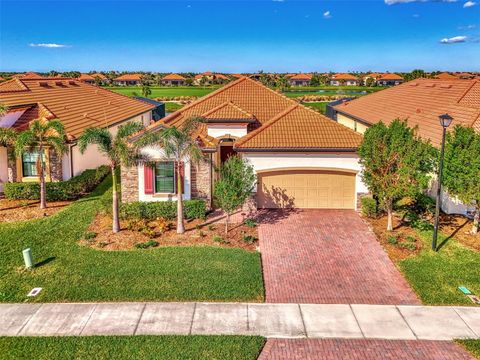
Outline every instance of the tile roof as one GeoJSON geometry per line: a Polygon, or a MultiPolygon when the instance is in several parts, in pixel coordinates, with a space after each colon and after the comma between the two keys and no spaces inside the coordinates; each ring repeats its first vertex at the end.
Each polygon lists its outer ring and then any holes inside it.
{"type": "Polygon", "coordinates": [[[344,73],[337,73],[339,74],[335,74],[332,78],[335,80],[358,80],[356,76],[350,74],[344,73]]]}
{"type": "Polygon", "coordinates": [[[0,76],[0,82],[7,80],[6,79],[0,76]]]}
{"type": "MultiPolygon", "coordinates": [[[[158,122],[149,126],[147,130],[153,130],[160,126],[181,126],[189,117],[202,116],[208,118],[218,118],[243,119],[254,118],[256,129],[238,141],[236,147],[245,151],[254,147],[260,149],[291,149],[292,151],[326,149],[341,149],[350,150],[357,147],[362,139],[361,135],[296,102],[248,77],[242,77],[205,96],[175,112],[158,122]]],[[[201,124],[198,135],[205,136],[207,131],[207,124],[201,124]]]]}
{"type": "Polygon", "coordinates": [[[367,77],[374,78],[378,78],[382,76],[382,74],[380,73],[372,73],[365,75],[364,78],[369,78],[367,77]]]}
{"type": "Polygon", "coordinates": [[[94,81],[95,79],[94,77],[88,74],[82,73],[77,79],[80,81],[94,81]]]}
{"type": "Polygon", "coordinates": [[[167,75],[162,78],[162,80],[184,80],[186,79],[182,76],[174,73],[167,75]]]}
{"type": "Polygon", "coordinates": [[[418,134],[426,139],[430,139],[435,146],[441,142],[442,129],[439,123],[438,116],[444,113],[450,114],[454,119],[454,124],[461,124],[465,126],[477,126],[480,118],[480,80],[451,80],[429,79],[422,78],[414,80],[395,87],[389,88],[333,107],[339,112],[351,116],[369,124],[373,124],[382,121],[388,124],[396,118],[407,119],[408,124],[413,127],[418,126],[418,134]]]}
{"type": "Polygon", "coordinates": [[[104,74],[100,73],[96,73],[89,75],[94,78],[94,79],[98,77],[99,78],[102,80],[106,80],[108,79],[104,74]]]}
{"type": "Polygon", "coordinates": [[[38,74],[39,73],[31,72],[27,72],[25,73],[20,73],[12,75],[12,78],[32,79],[33,78],[42,78],[44,77],[38,74]]]}
{"type": "Polygon", "coordinates": [[[125,74],[113,79],[116,81],[140,81],[142,77],[142,74],[125,74]]]}
{"type": "Polygon", "coordinates": [[[444,72],[434,76],[436,79],[451,80],[457,79],[457,77],[447,72],[444,72]]]}
{"type": "Polygon", "coordinates": [[[212,109],[201,115],[203,117],[209,122],[244,122],[256,120],[254,116],[236,105],[232,102],[228,101],[212,109]]]}
{"type": "Polygon", "coordinates": [[[45,116],[48,111],[52,116],[61,120],[65,127],[67,134],[72,138],[78,137],[87,127],[108,126],[129,119],[153,109],[152,105],[115,93],[105,89],[83,83],[74,79],[60,78],[24,79],[13,79],[0,84],[0,102],[13,109],[20,107],[29,107],[28,113],[24,114],[25,121],[39,115],[45,116]]]}
{"type": "Polygon", "coordinates": [[[299,73],[301,74],[297,74],[291,77],[290,76],[290,80],[311,80],[312,76],[311,74],[299,73]]]}
{"type": "Polygon", "coordinates": [[[381,75],[380,80],[403,80],[403,77],[397,74],[393,73],[385,73],[381,75]]]}

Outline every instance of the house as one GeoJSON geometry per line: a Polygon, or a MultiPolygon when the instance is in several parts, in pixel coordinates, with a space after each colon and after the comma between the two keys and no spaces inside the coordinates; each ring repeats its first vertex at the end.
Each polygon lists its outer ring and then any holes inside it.
{"type": "Polygon", "coordinates": [[[376,81],[376,82],[378,86],[395,86],[400,84],[404,81],[403,77],[397,74],[391,73],[385,73],[380,76],[376,81]]]}
{"type": "Polygon", "coordinates": [[[375,84],[377,81],[382,75],[381,73],[371,73],[362,77],[363,85],[367,85],[367,81],[370,79],[372,79],[375,84]]]}
{"type": "Polygon", "coordinates": [[[230,79],[224,75],[223,74],[208,72],[203,72],[205,73],[195,75],[193,83],[196,85],[209,85],[215,83],[224,83],[229,81],[230,79]]]}
{"type": "Polygon", "coordinates": [[[256,189],[253,198],[259,208],[289,207],[355,209],[357,202],[357,193],[368,192],[360,178],[360,167],[357,149],[362,139],[360,134],[270,89],[249,77],[242,77],[195,101],[147,128],[148,132],[160,131],[164,128],[172,126],[180,127],[191,117],[201,116],[205,121],[198,126],[195,138],[202,148],[205,160],[196,165],[186,159],[179,165],[166,158],[160,148],[148,147],[142,150],[156,163],[152,166],[140,165],[133,167],[123,167],[121,173],[122,198],[123,202],[140,201],[161,201],[176,200],[175,189],[176,177],[174,168],[181,167],[184,192],[183,199],[199,198],[207,200],[211,204],[213,187],[216,176],[214,169],[235,154],[247,159],[253,167],[257,175],[256,189]]]}
{"type": "Polygon", "coordinates": [[[457,77],[447,72],[444,72],[434,76],[435,79],[448,80],[453,80],[458,79],[457,77]]]}
{"type": "Polygon", "coordinates": [[[79,81],[87,84],[91,84],[91,85],[95,84],[95,78],[92,76],[88,74],[83,73],[76,79],[79,81]]]}
{"type": "Polygon", "coordinates": [[[10,77],[15,78],[29,79],[32,78],[42,78],[44,77],[38,74],[39,73],[31,72],[28,72],[24,73],[20,73],[14,74],[10,77]]]}
{"type": "Polygon", "coordinates": [[[475,75],[470,73],[462,72],[460,73],[455,73],[455,76],[459,79],[463,80],[468,79],[466,80],[475,78],[475,75]]]}
{"type": "Polygon", "coordinates": [[[139,86],[141,83],[142,78],[142,74],[124,74],[114,79],[113,82],[115,85],[124,86],[139,86]]]}
{"type": "Polygon", "coordinates": [[[105,74],[99,73],[94,73],[89,76],[93,77],[96,80],[100,82],[100,84],[104,85],[109,83],[110,81],[111,80],[104,75],[105,74]]]}
{"type": "MultiPolygon", "coordinates": [[[[43,154],[46,164],[48,180],[55,181],[66,180],[89,168],[94,168],[106,163],[106,158],[97,151],[95,146],[90,146],[84,154],[80,153],[77,144],[77,140],[84,130],[90,127],[105,127],[114,133],[120,124],[131,120],[141,122],[146,125],[150,124],[153,106],[145,102],[136,100],[104,89],[86,84],[74,79],[64,78],[44,78],[38,79],[16,78],[0,84],[0,103],[8,107],[7,113],[0,118],[0,127],[12,128],[20,132],[27,128],[30,122],[35,119],[58,119],[64,124],[68,142],[68,153],[60,157],[51,150],[43,154]]],[[[27,152],[21,157],[12,157],[12,150],[0,146],[0,192],[3,188],[3,183],[8,182],[38,181],[36,163],[40,155],[35,151],[27,152]]]]}
{"type": "Polygon", "coordinates": [[[293,76],[289,77],[288,81],[291,86],[309,86],[313,75],[309,74],[300,73],[293,76]]]}
{"type": "Polygon", "coordinates": [[[355,86],[359,85],[359,81],[357,77],[353,75],[344,73],[340,73],[332,76],[330,83],[331,86],[355,86]]]}
{"type": "Polygon", "coordinates": [[[6,81],[6,79],[0,76],[0,82],[6,81]]]}
{"type": "Polygon", "coordinates": [[[244,77],[244,75],[240,74],[231,74],[230,76],[235,79],[238,79],[244,77]]]}
{"type": "Polygon", "coordinates": [[[161,83],[164,85],[175,86],[180,86],[185,85],[185,82],[186,78],[180,75],[172,73],[172,74],[167,75],[161,79],[161,83]]]}
{"type": "MultiPolygon", "coordinates": [[[[369,126],[382,121],[388,124],[395,119],[406,119],[409,127],[417,127],[418,136],[430,141],[435,146],[440,146],[443,131],[437,116],[446,113],[450,114],[454,119],[453,125],[457,124],[473,128],[480,132],[480,80],[446,80],[421,78],[378,92],[371,94],[334,106],[333,120],[360,133],[364,133],[369,126]]],[[[455,199],[445,196],[443,200],[442,208],[448,213],[458,213],[465,214],[468,208],[455,199]]]]}

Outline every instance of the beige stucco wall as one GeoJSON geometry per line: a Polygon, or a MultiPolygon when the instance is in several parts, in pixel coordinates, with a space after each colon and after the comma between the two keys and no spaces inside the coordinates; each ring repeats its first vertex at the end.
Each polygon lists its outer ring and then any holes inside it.
{"type": "Polygon", "coordinates": [[[345,126],[349,127],[349,128],[358,132],[362,134],[365,133],[365,132],[368,127],[368,126],[358,121],[343,114],[339,113],[337,113],[337,122],[345,126]]]}
{"type": "Polygon", "coordinates": [[[8,182],[8,166],[7,153],[7,149],[4,147],[0,147],[0,192],[3,192],[3,183],[8,182]]]}
{"type": "Polygon", "coordinates": [[[208,135],[217,138],[219,138],[227,136],[231,136],[237,138],[244,137],[247,133],[247,126],[245,125],[234,124],[230,125],[222,124],[209,124],[207,129],[208,135]]]}
{"type": "MultiPolygon", "coordinates": [[[[81,173],[82,172],[87,169],[95,168],[108,163],[107,158],[98,152],[96,145],[90,145],[82,155],[77,145],[76,145],[70,147],[69,153],[65,154],[62,160],[63,179],[66,180],[81,173]],[[70,161],[73,163],[73,174],[71,174],[70,161]]],[[[115,125],[109,128],[109,130],[112,135],[116,135],[119,126],[128,121],[135,121],[140,122],[145,126],[149,124],[151,120],[151,111],[150,111],[131,118],[120,124],[115,125]]]]}

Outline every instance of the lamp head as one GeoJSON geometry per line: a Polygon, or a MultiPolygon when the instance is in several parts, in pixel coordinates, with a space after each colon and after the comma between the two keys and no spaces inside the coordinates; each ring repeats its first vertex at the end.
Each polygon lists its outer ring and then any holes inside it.
{"type": "Polygon", "coordinates": [[[448,128],[454,119],[447,113],[445,114],[439,115],[439,119],[440,123],[443,128],[448,128]]]}

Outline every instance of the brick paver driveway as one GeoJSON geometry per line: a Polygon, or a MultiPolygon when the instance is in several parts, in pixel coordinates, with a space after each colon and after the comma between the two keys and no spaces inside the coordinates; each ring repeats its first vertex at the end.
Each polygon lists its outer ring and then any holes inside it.
{"type": "Polygon", "coordinates": [[[374,304],[419,304],[420,302],[366,225],[355,211],[345,210],[295,210],[291,211],[271,210],[262,214],[259,229],[260,248],[262,257],[267,302],[286,303],[351,303],[374,304]]]}

